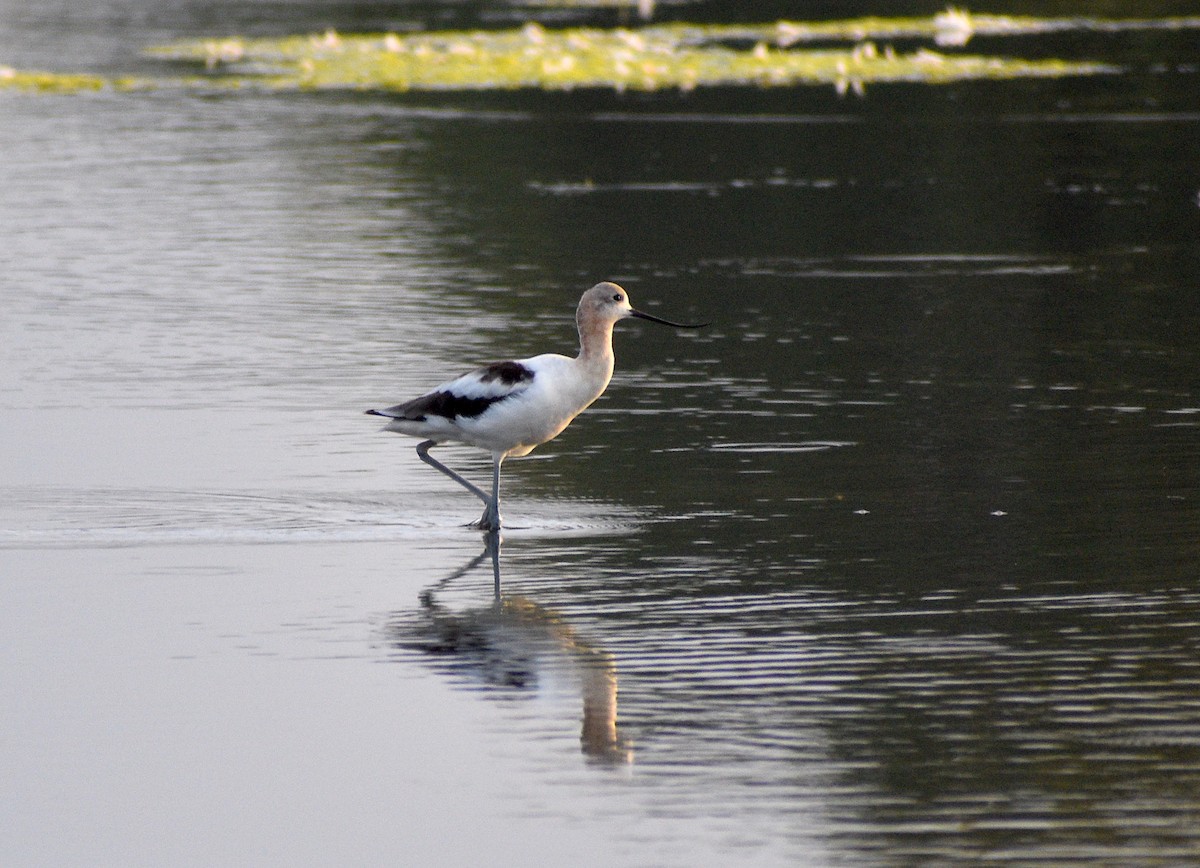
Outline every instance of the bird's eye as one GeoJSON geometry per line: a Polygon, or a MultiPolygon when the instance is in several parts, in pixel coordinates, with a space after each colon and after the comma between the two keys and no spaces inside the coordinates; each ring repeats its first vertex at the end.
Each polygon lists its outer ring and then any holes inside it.
{"type": "Polygon", "coordinates": [[[623,301],[624,300],[622,295],[618,293],[613,296],[613,301],[618,302],[618,303],[623,301]]]}

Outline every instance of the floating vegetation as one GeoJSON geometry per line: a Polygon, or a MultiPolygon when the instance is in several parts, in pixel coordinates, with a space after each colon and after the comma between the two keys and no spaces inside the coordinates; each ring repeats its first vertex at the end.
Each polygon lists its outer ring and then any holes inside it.
{"type": "MultiPolygon", "coordinates": [[[[0,88],[69,92],[105,88],[131,89],[157,86],[280,89],[347,89],[393,91],[610,88],[620,90],[690,89],[717,85],[788,86],[806,84],[833,85],[840,94],[884,82],[944,83],[964,80],[1078,76],[1121,72],[1118,67],[1087,61],[966,55],[953,52],[977,36],[1033,36],[1071,31],[1107,32],[1200,29],[1200,18],[1131,19],[1049,18],[979,15],[953,8],[926,18],[864,18],[810,23],[786,21],[757,25],[669,25],[608,29],[587,28],[547,29],[535,23],[509,30],[360,35],[325,34],[266,39],[229,38],[183,41],[147,50],[151,57],[200,66],[196,76],[153,81],[27,72],[0,67],[0,88]],[[928,40],[938,47],[898,52],[887,41],[928,40]]],[[[636,4],[636,0],[540,0],[542,4],[564,2],[608,2],[636,4]]]]}
{"type": "MultiPolygon", "coordinates": [[[[275,39],[234,39],[188,41],[150,50],[158,58],[202,63],[209,72],[237,76],[259,76],[266,87],[307,89],[444,90],[614,88],[618,90],[692,89],[700,86],[832,84],[840,91],[862,91],[866,84],[899,81],[937,83],[963,80],[1086,75],[1118,71],[1102,64],[1059,60],[1033,60],[944,54],[925,49],[903,54],[865,40],[850,48],[796,49],[794,43],[814,39],[804,28],[833,26],[781,23],[759,27],[675,25],[609,30],[582,28],[549,30],[532,23],[519,30],[363,35],[326,34],[275,39]]],[[[877,18],[841,23],[840,34],[911,33],[916,26],[877,18]]],[[[932,19],[924,19],[925,32],[932,33],[932,19]]]]}
{"type": "Polygon", "coordinates": [[[92,91],[102,89],[110,85],[110,81],[98,76],[82,74],[64,74],[48,72],[26,71],[19,71],[9,67],[0,66],[0,89],[11,89],[31,91],[70,93],[88,90],[92,91]]]}
{"type": "Polygon", "coordinates": [[[1185,17],[1146,19],[1046,18],[977,14],[951,7],[934,16],[922,18],[889,18],[877,17],[815,22],[782,21],[767,25],[694,27],[696,37],[756,40],[770,40],[785,48],[794,44],[820,42],[853,42],[899,39],[931,39],[940,47],[963,47],[975,36],[995,37],[1036,36],[1067,32],[1103,32],[1112,33],[1132,31],[1200,29],[1200,17],[1185,17]]]}

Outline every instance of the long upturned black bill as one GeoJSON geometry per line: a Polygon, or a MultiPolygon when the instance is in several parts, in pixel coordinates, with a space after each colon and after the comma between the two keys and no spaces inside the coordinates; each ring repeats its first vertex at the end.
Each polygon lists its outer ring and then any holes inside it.
{"type": "Polygon", "coordinates": [[[678,328],[684,328],[688,329],[701,328],[708,326],[711,323],[687,324],[677,323],[635,310],[631,310],[630,315],[634,317],[678,328]]]}

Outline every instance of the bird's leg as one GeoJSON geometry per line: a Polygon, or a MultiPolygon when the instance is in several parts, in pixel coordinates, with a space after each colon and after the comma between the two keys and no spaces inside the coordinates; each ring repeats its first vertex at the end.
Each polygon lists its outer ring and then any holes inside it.
{"type": "Polygon", "coordinates": [[[490,504],[491,500],[482,490],[428,454],[430,449],[438,444],[433,440],[427,440],[420,443],[416,448],[417,453],[421,460],[448,476],[480,498],[486,504],[490,504]]]}
{"type": "Polygon", "coordinates": [[[485,498],[486,507],[477,525],[481,529],[487,531],[498,531],[501,527],[501,519],[499,509],[499,487],[500,471],[504,456],[496,453],[493,457],[493,471],[492,494],[490,501],[485,498]]]}

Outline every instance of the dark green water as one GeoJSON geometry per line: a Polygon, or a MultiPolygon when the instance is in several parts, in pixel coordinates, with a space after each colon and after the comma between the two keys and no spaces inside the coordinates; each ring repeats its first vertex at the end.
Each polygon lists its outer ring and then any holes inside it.
{"type": "MultiPolygon", "coordinates": [[[[371,864],[559,861],[563,864],[1187,864],[1200,858],[1200,605],[1195,554],[1200,521],[1200,108],[1194,32],[975,42],[971,50],[1072,54],[1127,65],[1128,73],[1103,79],[870,88],[864,100],[817,89],[622,96],[605,93],[417,97],[153,93],[46,96],[1,93],[0,542],[0,678],[11,701],[0,722],[7,778],[0,846],[20,864],[371,864]],[[477,502],[418,462],[408,440],[378,433],[360,410],[409,397],[484,360],[573,349],[573,304],[598,279],[618,279],[646,311],[714,325],[698,335],[621,323],[611,390],[557,441],[507,467],[501,603],[470,521],[477,502]]],[[[148,67],[132,47],[196,35],[471,24],[476,8],[132,3],[2,10],[0,64],[107,71],[148,67]]],[[[451,464],[486,477],[485,461],[447,450],[451,464]]],[[[507,24],[532,13],[505,9],[482,20],[507,24]]]]}

